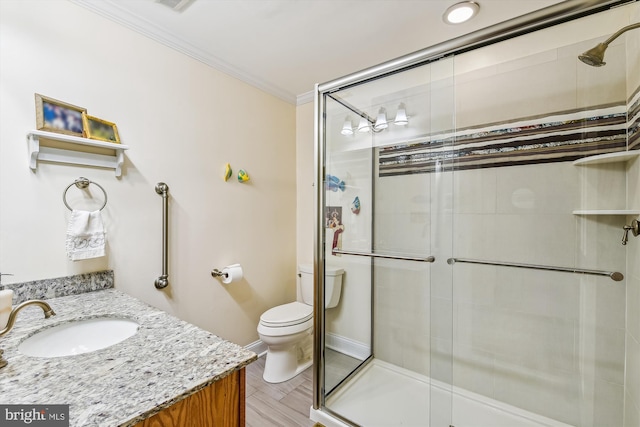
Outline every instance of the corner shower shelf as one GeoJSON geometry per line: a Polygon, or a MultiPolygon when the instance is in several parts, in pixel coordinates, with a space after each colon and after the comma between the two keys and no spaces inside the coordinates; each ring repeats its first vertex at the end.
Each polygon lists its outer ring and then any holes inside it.
{"type": "Polygon", "coordinates": [[[29,157],[30,167],[34,172],[37,168],[37,161],[43,161],[100,167],[114,169],[116,177],[121,176],[124,153],[129,147],[121,144],[101,141],[69,135],[43,131],[34,130],[26,134],[29,146],[29,157]],[[40,140],[59,144],[57,148],[42,145],[40,140]]]}
{"type": "MultiPolygon", "coordinates": [[[[573,161],[573,166],[585,166],[619,162],[617,163],[624,163],[640,156],[640,150],[634,150],[630,151],[622,151],[597,155],[586,157],[573,161]]],[[[580,210],[574,210],[572,214],[585,216],[590,215],[621,215],[625,216],[630,215],[640,215],[640,210],[624,209],[582,209],[580,210]]]]}
{"type": "Polygon", "coordinates": [[[626,215],[624,216],[631,215],[640,215],[640,210],[596,210],[592,209],[590,210],[574,210],[573,213],[575,215],[626,215]]]}
{"type": "Polygon", "coordinates": [[[579,159],[573,161],[573,165],[579,166],[586,165],[591,165],[608,163],[619,162],[625,162],[630,160],[636,157],[640,156],[640,150],[633,150],[631,151],[623,151],[598,155],[590,156],[579,159]]]}

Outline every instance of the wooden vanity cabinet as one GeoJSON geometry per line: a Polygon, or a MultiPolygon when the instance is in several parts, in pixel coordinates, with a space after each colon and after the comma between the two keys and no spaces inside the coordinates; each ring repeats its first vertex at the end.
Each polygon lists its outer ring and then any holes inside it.
{"type": "Polygon", "coordinates": [[[243,368],[234,372],[188,397],[178,402],[145,420],[138,423],[133,427],[240,427],[245,426],[245,369],[243,368]]]}

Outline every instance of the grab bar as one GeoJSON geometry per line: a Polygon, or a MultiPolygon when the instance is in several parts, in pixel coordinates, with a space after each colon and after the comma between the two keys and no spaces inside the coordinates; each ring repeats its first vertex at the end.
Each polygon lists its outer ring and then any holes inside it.
{"type": "Polygon", "coordinates": [[[162,196],[163,200],[162,220],[163,224],[162,241],[162,275],[155,280],[155,288],[160,289],[167,287],[169,283],[168,278],[168,194],[169,188],[167,184],[161,182],[156,185],[155,189],[156,193],[162,196]]]}
{"type": "Polygon", "coordinates": [[[433,256],[425,257],[421,257],[399,256],[382,254],[376,253],[372,253],[352,251],[346,251],[335,249],[331,251],[334,254],[348,255],[363,256],[377,258],[391,259],[398,260],[403,260],[434,263],[435,259],[433,256]]]}
{"type": "Polygon", "coordinates": [[[624,279],[624,275],[619,272],[613,272],[598,270],[593,270],[574,268],[528,264],[504,262],[487,261],[481,260],[461,258],[448,258],[447,263],[451,265],[457,262],[466,263],[511,267],[533,269],[553,271],[577,273],[593,275],[606,276],[615,281],[620,281],[624,279]]]}

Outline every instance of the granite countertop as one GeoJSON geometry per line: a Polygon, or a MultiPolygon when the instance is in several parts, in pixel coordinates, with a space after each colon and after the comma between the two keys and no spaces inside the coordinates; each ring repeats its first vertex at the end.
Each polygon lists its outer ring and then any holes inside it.
{"type": "Polygon", "coordinates": [[[46,300],[57,315],[46,320],[40,307],[28,306],[19,313],[14,328],[6,335],[0,338],[0,345],[9,364],[0,370],[0,404],[70,404],[70,426],[132,426],[256,360],[256,354],[144,303],[117,290],[110,289],[46,300]],[[140,324],[137,334],[106,349],[68,357],[40,358],[25,356],[16,349],[22,341],[42,329],[75,320],[106,316],[133,319],[140,324]]]}

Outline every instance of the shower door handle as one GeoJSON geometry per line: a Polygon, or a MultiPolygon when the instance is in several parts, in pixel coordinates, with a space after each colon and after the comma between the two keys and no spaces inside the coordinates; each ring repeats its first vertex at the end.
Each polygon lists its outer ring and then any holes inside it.
{"type": "Polygon", "coordinates": [[[398,255],[390,255],[377,253],[373,253],[353,251],[347,251],[336,249],[332,250],[332,254],[349,255],[362,256],[374,258],[378,258],[399,260],[403,260],[421,262],[427,262],[432,263],[436,260],[433,256],[423,257],[410,256],[398,255]]]}

